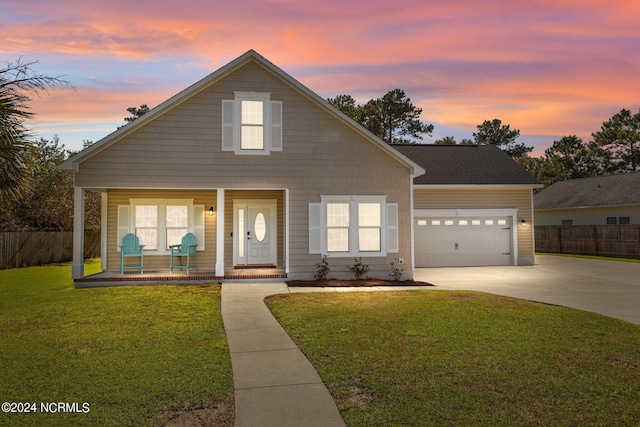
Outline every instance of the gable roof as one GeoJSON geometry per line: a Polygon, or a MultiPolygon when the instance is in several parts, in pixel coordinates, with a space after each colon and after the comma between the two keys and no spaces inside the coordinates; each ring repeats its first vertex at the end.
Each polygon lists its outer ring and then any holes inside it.
{"type": "Polygon", "coordinates": [[[422,167],[402,154],[334,107],[325,100],[253,50],[250,50],[241,56],[204,78],[165,101],[134,121],[120,128],[59,165],[59,169],[78,171],[80,163],[98,153],[183,102],[206,89],[228,75],[252,61],[256,62],[288,84],[291,88],[297,91],[364,137],[377,147],[410,169],[412,178],[425,172],[422,167]]]}
{"type": "Polygon", "coordinates": [[[640,171],[620,174],[568,180],[555,183],[534,196],[534,208],[538,210],[612,206],[640,205],[640,171]]]}
{"type": "Polygon", "coordinates": [[[495,145],[434,145],[415,144],[411,145],[393,145],[393,147],[425,169],[425,174],[414,179],[414,185],[515,185],[535,187],[542,187],[541,183],[507,154],[495,145]]]}

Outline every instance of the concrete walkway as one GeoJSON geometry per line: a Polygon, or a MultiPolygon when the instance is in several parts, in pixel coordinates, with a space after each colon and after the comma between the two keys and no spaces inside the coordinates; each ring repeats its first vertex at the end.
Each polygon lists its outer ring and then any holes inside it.
{"type": "Polygon", "coordinates": [[[221,309],[232,361],[235,395],[235,427],[254,426],[319,426],[328,427],[345,425],[333,398],[312,365],[282,328],[262,301],[266,296],[281,293],[289,293],[285,283],[223,283],[221,309]]]}

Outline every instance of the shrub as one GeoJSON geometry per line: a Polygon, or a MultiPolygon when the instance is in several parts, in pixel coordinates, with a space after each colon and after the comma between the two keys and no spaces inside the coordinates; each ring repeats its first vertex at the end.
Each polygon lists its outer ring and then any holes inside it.
{"type": "Polygon", "coordinates": [[[391,272],[390,276],[396,281],[399,281],[402,276],[404,269],[397,264],[396,263],[397,260],[395,260],[391,262],[391,272]]]}
{"type": "Polygon", "coordinates": [[[348,266],[349,270],[353,273],[357,281],[364,278],[367,278],[367,275],[369,271],[369,267],[367,264],[363,264],[361,258],[356,258],[355,261],[354,265],[350,266],[348,266]]]}
{"type": "Polygon", "coordinates": [[[325,280],[330,270],[327,260],[327,259],[326,255],[324,255],[321,260],[320,262],[315,265],[316,269],[316,273],[313,277],[317,280],[325,280]]]}

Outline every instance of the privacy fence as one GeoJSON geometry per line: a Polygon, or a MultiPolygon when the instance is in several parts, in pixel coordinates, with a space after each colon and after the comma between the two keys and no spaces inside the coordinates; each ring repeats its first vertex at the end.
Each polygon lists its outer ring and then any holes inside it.
{"type": "Polygon", "coordinates": [[[535,236],[536,252],[588,255],[629,258],[640,258],[640,225],[611,225],[577,226],[535,226],[535,236]]]}
{"type": "MultiPolygon", "coordinates": [[[[23,267],[71,261],[73,254],[73,232],[1,232],[0,237],[0,269],[23,267]]],[[[85,231],[84,254],[85,258],[91,258],[100,256],[100,231],[85,231]]]]}

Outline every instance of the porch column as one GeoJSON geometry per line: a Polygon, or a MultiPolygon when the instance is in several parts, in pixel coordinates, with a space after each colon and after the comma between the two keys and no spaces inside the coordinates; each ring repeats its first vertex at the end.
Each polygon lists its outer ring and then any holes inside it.
{"type": "Polygon", "coordinates": [[[85,189],[80,187],[74,187],[74,208],[73,243],[73,251],[72,274],[72,279],[79,279],[84,277],[84,220],[85,202],[84,204],[85,189]]]}
{"type": "Polygon", "coordinates": [[[108,194],[106,191],[101,193],[101,257],[101,270],[104,271],[107,269],[107,218],[108,198],[108,194]]]}
{"type": "Polygon", "coordinates": [[[217,239],[216,244],[216,254],[215,275],[221,277],[225,275],[224,254],[225,213],[225,189],[217,189],[216,215],[217,225],[216,235],[217,239]]]}

